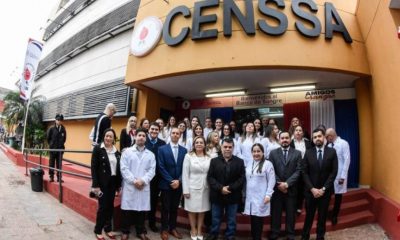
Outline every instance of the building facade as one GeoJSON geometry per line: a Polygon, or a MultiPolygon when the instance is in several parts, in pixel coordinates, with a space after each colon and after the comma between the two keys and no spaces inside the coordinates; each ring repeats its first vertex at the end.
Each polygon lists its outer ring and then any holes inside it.
{"type": "MultiPolygon", "coordinates": [[[[362,0],[344,1],[340,0],[276,1],[143,1],[82,1],[87,5],[60,27],[48,28],[44,56],[40,64],[37,94],[45,95],[48,100],[48,114],[46,120],[51,121],[56,112],[62,112],[66,117],[65,125],[68,131],[67,149],[90,149],[88,135],[96,114],[102,111],[107,102],[118,102],[118,115],[113,121],[113,126],[118,132],[125,125],[128,114],[134,113],[139,118],[146,117],[152,120],[160,116],[175,114],[180,117],[192,115],[219,115],[236,120],[248,114],[252,116],[279,116],[280,127],[286,127],[290,116],[301,115],[310,130],[319,122],[335,128],[342,137],[353,142],[352,181],[354,185],[370,186],[396,202],[400,203],[400,187],[397,180],[400,169],[400,155],[397,151],[400,111],[396,105],[400,103],[398,78],[400,65],[398,28],[400,24],[399,0],[362,0]],[[272,87],[308,85],[315,84],[316,90],[275,93],[270,92],[272,87]],[[240,97],[205,98],[205,94],[225,92],[235,90],[245,90],[247,95],[240,97]],[[150,45],[140,53],[135,52],[132,34],[133,25],[138,29],[136,43],[150,45]],[[158,18],[162,23],[151,22],[144,31],[140,24],[150,17],[158,18]]],[[[54,24],[61,23],[62,14],[70,13],[78,0],[69,2],[52,18],[54,24]]]]}

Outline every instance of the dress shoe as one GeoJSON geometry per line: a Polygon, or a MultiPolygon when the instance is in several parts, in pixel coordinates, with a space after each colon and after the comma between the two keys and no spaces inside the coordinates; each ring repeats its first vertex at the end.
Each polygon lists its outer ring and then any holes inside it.
{"type": "Polygon", "coordinates": [[[202,235],[198,235],[197,238],[197,240],[203,240],[204,238],[202,235]]]}
{"type": "Polygon", "coordinates": [[[162,231],[160,235],[161,239],[164,240],[168,240],[169,236],[168,231],[162,231]]]}
{"type": "Polygon", "coordinates": [[[182,234],[181,234],[175,229],[172,230],[171,229],[169,233],[174,237],[178,239],[182,239],[183,238],[182,234]]]}
{"type": "MultiPolygon", "coordinates": [[[[60,182],[60,179],[57,179],[57,182],[60,182]]],[[[61,183],[64,183],[64,180],[61,180],[61,183]]]]}
{"type": "Polygon", "coordinates": [[[50,177],[49,180],[49,182],[54,182],[54,177],[50,177]]]}
{"type": "Polygon", "coordinates": [[[105,240],[104,236],[96,234],[95,235],[97,240],[105,240]]]}
{"type": "Polygon", "coordinates": [[[333,216],[331,220],[332,224],[332,225],[336,225],[338,221],[337,217],[335,216],[333,216]]]}
{"type": "Polygon", "coordinates": [[[138,238],[142,240],[151,240],[145,235],[147,234],[142,233],[144,234],[141,234],[137,235],[137,239],[138,238]]]}
{"type": "Polygon", "coordinates": [[[155,224],[153,225],[154,224],[150,225],[149,226],[150,230],[156,233],[159,231],[159,230],[155,224]]]}
{"type": "Polygon", "coordinates": [[[105,233],[108,238],[111,239],[116,239],[116,236],[110,232],[107,232],[105,233]]]}

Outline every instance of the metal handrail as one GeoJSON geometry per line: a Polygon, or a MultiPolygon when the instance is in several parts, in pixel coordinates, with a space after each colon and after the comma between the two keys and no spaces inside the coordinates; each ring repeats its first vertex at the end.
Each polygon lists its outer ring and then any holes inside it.
{"type": "Polygon", "coordinates": [[[41,149],[25,148],[23,154],[23,158],[25,162],[25,166],[26,170],[25,175],[28,176],[28,163],[38,166],[41,168],[51,169],[57,171],[59,182],[59,202],[62,203],[63,201],[62,175],[63,173],[82,178],[87,179],[92,179],[91,175],[86,175],[73,172],[69,171],[62,170],[62,162],[64,161],[70,163],[87,168],[91,169],[91,166],[86,164],[81,163],[71,160],[62,158],[63,153],[67,152],[68,153],[86,153],[84,154],[92,153],[92,151],[84,150],[76,150],[54,149],[41,149]],[[47,166],[42,164],[42,158],[43,152],[58,152],[59,154],[58,160],[60,161],[59,165],[59,169],[47,166]],[[28,160],[28,154],[31,152],[39,152],[39,163],[34,162],[28,160]]]}

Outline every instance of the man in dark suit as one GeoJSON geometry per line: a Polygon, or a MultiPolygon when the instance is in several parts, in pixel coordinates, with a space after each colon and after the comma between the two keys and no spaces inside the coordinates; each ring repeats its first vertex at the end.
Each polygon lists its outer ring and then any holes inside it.
{"type": "Polygon", "coordinates": [[[224,138],[222,141],[222,156],[219,156],[211,160],[209,170],[207,176],[207,180],[210,186],[210,195],[212,218],[212,224],[210,234],[205,240],[217,240],[220,229],[220,225],[224,218],[223,216],[225,212],[226,223],[225,240],[234,240],[236,232],[236,214],[242,198],[242,191],[245,180],[245,169],[243,160],[233,155],[234,141],[230,138],[224,138]]]}
{"type": "MultiPolygon", "coordinates": [[[[66,136],[66,130],[64,126],[62,124],[62,120],[63,122],[64,118],[62,114],[56,114],[55,119],[55,124],[48,130],[47,134],[47,138],[48,144],[50,149],[65,149],[66,136]]],[[[49,167],[60,169],[60,164],[62,164],[62,162],[63,152],[50,152],[49,167]]],[[[49,172],[50,182],[54,182],[54,170],[49,168],[49,172]]],[[[63,181],[59,172],[57,174],[57,182],[60,181],[64,182],[63,181]]]]}
{"type": "Polygon", "coordinates": [[[317,207],[318,209],[317,236],[316,240],[323,240],[326,229],[326,221],[329,204],[331,196],[334,191],[334,187],[333,184],[337,174],[338,168],[338,158],[335,149],[324,146],[325,136],[324,130],[320,129],[315,129],[312,134],[314,147],[306,151],[303,161],[303,166],[302,170],[304,185],[304,191],[306,202],[306,217],[303,228],[302,239],[308,240],[310,236],[310,232],[317,207]]]}
{"type": "Polygon", "coordinates": [[[282,147],[271,151],[269,159],[272,163],[274,167],[276,180],[276,186],[275,186],[271,201],[271,233],[269,239],[274,240],[278,238],[280,233],[282,213],[284,208],[286,213],[286,232],[288,240],[295,240],[295,220],[297,191],[297,182],[301,173],[301,152],[289,146],[290,144],[290,136],[288,131],[282,131],[279,135],[279,141],[282,147]]]}
{"type": "Polygon", "coordinates": [[[179,139],[181,134],[178,128],[172,127],[170,135],[171,140],[170,143],[159,148],[158,153],[158,158],[159,162],[158,169],[160,177],[159,187],[161,191],[161,223],[162,227],[161,238],[163,240],[168,240],[169,234],[179,239],[182,239],[182,235],[176,230],[177,212],[182,193],[182,189],[181,185],[182,181],[182,171],[183,161],[187,151],[186,149],[178,144],[179,139]]]}
{"type": "MultiPolygon", "coordinates": [[[[158,171],[156,170],[156,173],[150,184],[151,197],[151,210],[148,215],[149,227],[154,232],[158,232],[158,228],[156,227],[156,223],[155,218],[158,200],[159,192],[160,194],[159,185],[159,181],[160,177],[158,171]]],[[[159,139],[158,136],[160,129],[159,123],[153,122],[150,124],[149,131],[145,144],[146,149],[147,149],[154,153],[156,161],[156,169],[158,168],[158,149],[162,146],[166,144],[163,140],[159,139]]]]}

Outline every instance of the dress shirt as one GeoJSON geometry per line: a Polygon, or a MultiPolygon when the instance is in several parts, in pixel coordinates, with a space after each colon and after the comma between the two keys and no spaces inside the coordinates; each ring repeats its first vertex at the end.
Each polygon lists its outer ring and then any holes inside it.
{"type": "Polygon", "coordinates": [[[117,160],[115,154],[117,151],[116,146],[115,148],[114,144],[112,150],[108,150],[105,146],[103,142],[101,145],[101,148],[104,148],[106,150],[110,165],[111,171],[111,176],[116,176],[117,160]]]}

